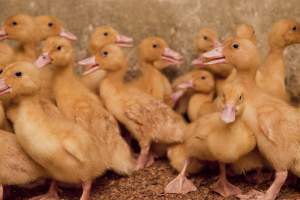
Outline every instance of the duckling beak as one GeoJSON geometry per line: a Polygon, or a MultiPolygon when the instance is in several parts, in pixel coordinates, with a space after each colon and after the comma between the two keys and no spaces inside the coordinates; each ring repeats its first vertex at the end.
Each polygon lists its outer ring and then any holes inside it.
{"type": "Polygon", "coordinates": [[[204,61],[201,55],[200,56],[192,61],[192,65],[193,65],[201,67],[205,66],[204,65],[204,61]]]}
{"type": "Polygon", "coordinates": [[[35,64],[37,68],[41,68],[52,62],[52,60],[48,52],[46,52],[44,53],[38,57],[36,61],[35,60],[35,64]]]}
{"type": "Polygon", "coordinates": [[[116,40],[116,44],[120,47],[133,47],[133,38],[125,36],[125,35],[118,34],[116,40]]]}
{"type": "Polygon", "coordinates": [[[234,105],[228,104],[224,106],[224,108],[220,114],[221,119],[226,123],[230,123],[234,122],[236,117],[236,113],[234,105]]]}
{"type": "Polygon", "coordinates": [[[100,68],[99,64],[96,63],[96,59],[95,56],[94,56],[87,58],[78,62],[78,64],[84,66],[85,69],[83,70],[82,75],[87,75],[93,72],[99,70],[97,69],[101,69],[100,68]]]}
{"type": "Polygon", "coordinates": [[[3,26],[2,28],[1,26],[0,31],[0,41],[3,40],[7,39],[8,37],[8,35],[3,26]]]}
{"type": "Polygon", "coordinates": [[[5,79],[0,79],[0,96],[1,96],[7,93],[12,92],[12,88],[9,86],[8,85],[4,80],[5,79]]]}
{"type": "Polygon", "coordinates": [[[183,57],[177,52],[169,48],[165,48],[163,53],[161,57],[162,57],[162,59],[170,63],[175,65],[180,64],[183,62],[183,57]]]}
{"type": "Polygon", "coordinates": [[[72,41],[76,41],[77,39],[77,37],[72,33],[62,28],[59,34],[59,36],[63,37],[72,41]]]}
{"type": "Polygon", "coordinates": [[[188,80],[188,81],[182,83],[178,85],[177,85],[176,89],[179,91],[175,91],[174,94],[173,92],[171,96],[174,103],[176,103],[184,94],[186,89],[191,88],[194,86],[193,82],[192,80],[188,80]]]}
{"type": "Polygon", "coordinates": [[[222,64],[226,63],[226,61],[223,51],[224,48],[221,46],[219,47],[218,47],[208,52],[204,53],[200,56],[202,56],[202,58],[209,60],[206,62],[204,62],[204,65],[222,64]]]}

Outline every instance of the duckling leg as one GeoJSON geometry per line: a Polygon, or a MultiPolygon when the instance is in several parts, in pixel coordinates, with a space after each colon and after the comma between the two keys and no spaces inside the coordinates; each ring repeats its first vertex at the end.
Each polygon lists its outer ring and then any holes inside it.
{"type": "Polygon", "coordinates": [[[150,152],[150,143],[148,142],[144,145],[140,145],[141,147],[141,151],[138,158],[137,163],[136,169],[139,170],[139,169],[143,169],[144,167],[148,167],[152,165],[154,161],[154,157],[153,156],[150,152]]]}
{"type": "Polygon", "coordinates": [[[81,197],[80,200],[89,200],[91,190],[92,182],[93,181],[86,181],[88,182],[84,182],[82,186],[83,188],[83,192],[81,197]]]}
{"type": "Polygon", "coordinates": [[[212,185],[211,189],[224,197],[228,197],[234,195],[240,194],[241,192],[241,191],[238,187],[233,185],[229,182],[228,181],[226,175],[226,167],[224,163],[219,163],[220,173],[220,175],[218,181],[212,185]]]}
{"type": "Polygon", "coordinates": [[[276,176],[275,179],[272,184],[266,192],[266,193],[261,192],[256,190],[252,190],[246,194],[242,195],[238,195],[237,197],[242,200],[275,200],[279,193],[282,186],[285,182],[287,178],[288,172],[286,171],[279,171],[281,172],[276,172],[276,176]]]}
{"type": "Polygon", "coordinates": [[[31,200],[59,200],[59,197],[57,191],[57,186],[55,181],[52,181],[49,189],[47,193],[43,195],[38,196],[28,199],[31,200]]]}
{"type": "Polygon", "coordinates": [[[185,194],[189,192],[196,191],[197,189],[195,185],[191,181],[186,178],[186,171],[189,164],[189,162],[187,159],[184,164],[184,166],[182,170],[178,176],[165,187],[165,193],[170,193],[185,194]]]}
{"type": "Polygon", "coordinates": [[[3,185],[0,185],[0,200],[3,200],[4,198],[4,192],[3,185]]]}

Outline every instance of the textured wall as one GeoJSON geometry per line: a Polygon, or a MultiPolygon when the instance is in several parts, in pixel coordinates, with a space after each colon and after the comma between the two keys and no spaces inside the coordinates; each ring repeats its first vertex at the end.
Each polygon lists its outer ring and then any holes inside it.
{"type": "MultiPolygon", "coordinates": [[[[57,16],[65,22],[65,26],[79,36],[80,39],[78,44],[80,49],[85,49],[89,35],[95,26],[110,24],[122,33],[132,36],[137,43],[144,37],[152,35],[156,35],[164,37],[169,43],[171,47],[181,52],[186,58],[186,62],[182,69],[188,69],[190,61],[195,55],[193,39],[198,29],[204,26],[209,26],[216,29],[219,32],[220,36],[224,36],[232,31],[237,23],[248,23],[253,25],[257,33],[259,46],[264,56],[267,52],[266,37],[272,23],[281,18],[294,18],[300,21],[300,0],[254,0],[248,1],[244,0],[0,0],[0,21],[11,15],[21,12],[37,15],[40,14],[48,14],[57,16]]],[[[291,87],[296,95],[300,94],[300,75],[300,56],[296,56],[300,51],[299,46],[289,47],[286,53],[289,78],[291,87]]],[[[131,50],[131,56],[135,55],[133,50],[131,50]]]]}

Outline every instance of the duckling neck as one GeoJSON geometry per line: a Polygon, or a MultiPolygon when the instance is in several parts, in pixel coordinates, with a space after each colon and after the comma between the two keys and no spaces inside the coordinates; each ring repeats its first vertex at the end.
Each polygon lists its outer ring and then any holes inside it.
{"type": "Polygon", "coordinates": [[[256,76],[256,70],[246,70],[242,71],[238,71],[237,74],[237,78],[238,82],[242,83],[245,86],[249,86],[247,87],[252,88],[256,86],[255,78],[256,76]]]}
{"type": "Polygon", "coordinates": [[[34,42],[28,42],[30,43],[26,43],[22,45],[23,50],[25,55],[26,56],[32,59],[36,59],[37,55],[36,48],[36,43],[34,42]]]}
{"type": "Polygon", "coordinates": [[[285,73],[285,69],[283,61],[283,56],[284,48],[282,47],[275,46],[271,46],[271,47],[266,60],[265,62],[260,69],[260,71],[264,74],[272,75],[274,73],[279,74],[283,74],[285,73]]]}

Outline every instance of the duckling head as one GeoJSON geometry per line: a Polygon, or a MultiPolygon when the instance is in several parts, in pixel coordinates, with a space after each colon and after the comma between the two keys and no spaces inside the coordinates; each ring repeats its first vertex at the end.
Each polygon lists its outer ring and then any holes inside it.
{"type": "Polygon", "coordinates": [[[205,52],[217,47],[221,45],[220,41],[219,43],[217,32],[210,28],[203,28],[201,29],[200,29],[196,36],[195,41],[198,52],[205,52]]]}
{"type": "Polygon", "coordinates": [[[98,51],[96,55],[93,56],[78,62],[78,64],[84,66],[84,70],[83,75],[86,75],[98,70],[98,69],[102,69],[108,71],[115,71],[119,70],[123,68],[127,65],[127,59],[123,52],[122,52],[121,48],[114,44],[110,44],[105,46],[100,50],[98,51]]]}
{"type": "Polygon", "coordinates": [[[199,70],[199,72],[195,78],[193,80],[193,89],[199,92],[204,93],[210,93],[214,90],[215,86],[215,82],[214,77],[211,73],[205,70],[199,70]]]}
{"type": "Polygon", "coordinates": [[[255,31],[252,25],[246,24],[241,24],[236,27],[236,35],[238,38],[242,38],[247,39],[251,41],[252,41],[255,45],[257,41],[256,38],[255,31]]]}
{"type": "Polygon", "coordinates": [[[28,62],[16,62],[7,66],[3,71],[0,76],[0,96],[1,100],[10,100],[10,99],[19,97],[24,96],[29,96],[34,94],[39,91],[40,85],[39,72],[33,64],[28,62]]]}
{"type": "Polygon", "coordinates": [[[170,65],[177,65],[182,63],[183,59],[183,58],[180,54],[173,50],[169,48],[166,42],[162,38],[156,37],[148,37],[141,42],[139,46],[139,59],[143,62],[149,63],[158,68],[158,69],[162,69],[170,65]],[[155,65],[157,64],[155,63],[161,63],[159,64],[155,65]]]}
{"type": "MultiPolygon", "coordinates": [[[[203,54],[202,53],[201,59],[202,63],[204,58],[208,61],[204,62],[205,65],[220,64],[230,64],[234,66],[238,71],[249,70],[257,71],[256,70],[257,68],[260,64],[260,55],[258,50],[256,46],[250,40],[246,39],[238,38],[234,38],[236,39],[231,39],[226,42],[223,46],[216,48],[210,51],[203,54]]],[[[197,59],[192,62],[197,62],[198,57],[197,59]]]]}
{"type": "Polygon", "coordinates": [[[54,37],[50,37],[43,42],[42,55],[39,56],[35,63],[38,68],[42,68],[48,64],[53,64],[54,67],[62,69],[62,68],[66,67],[74,61],[74,56],[72,43],[68,39],[58,36],[52,36],[54,37]]]}
{"type": "Polygon", "coordinates": [[[20,42],[25,43],[36,41],[39,39],[31,34],[36,33],[37,33],[38,30],[37,30],[35,25],[34,18],[28,15],[24,14],[19,14],[9,17],[5,20],[2,28],[0,28],[0,40],[9,39],[16,40],[20,42]]]}
{"type": "Polygon", "coordinates": [[[228,84],[224,86],[224,88],[217,101],[217,108],[220,113],[220,118],[226,123],[233,123],[236,119],[238,117],[241,115],[244,109],[245,102],[244,101],[244,93],[242,89],[243,88],[238,85],[228,84]]]}
{"type": "Polygon", "coordinates": [[[60,36],[73,41],[78,39],[77,38],[75,35],[63,28],[62,22],[57,18],[53,16],[37,16],[35,19],[36,24],[38,29],[40,32],[40,40],[44,40],[49,37],[54,36],[60,36]]]}
{"type": "Polygon", "coordinates": [[[116,31],[116,30],[109,26],[100,26],[99,28],[98,26],[92,34],[90,40],[89,48],[91,53],[95,54],[95,53],[106,45],[111,44],[115,44],[121,47],[132,47],[133,45],[133,39],[127,36],[121,34],[116,31]]]}
{"type": "Polygon", "coordinates": [[[290,19],[283,19],[285,20],[280,20],[274,24],[271,31],[269,35],[269,43],[271,47],[276,47],[283,48],[289,45],[297,43],[300,43],[300,24],[294,20],[290,19]]]}

